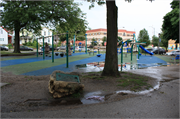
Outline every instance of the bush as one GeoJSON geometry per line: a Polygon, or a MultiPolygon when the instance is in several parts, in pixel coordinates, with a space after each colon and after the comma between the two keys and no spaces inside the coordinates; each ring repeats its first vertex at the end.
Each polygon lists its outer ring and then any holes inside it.
{"type": "Polygon", "coordinates": [[[13,48],[13,45],[12,44],[8,44],[8,48],[11,49],[13,48]]]}
{"type": "Polygon", "coordinates": [[[33,43],[29,42],[28,41],[26,45],[29,46],[33,46],[33,43]]]}
{"type": "MultiPolygon", "coordinates": [[[[32,44],[33,48],[37,48],[37,41],[35,39],[32,44]]],[[[38,42],[38,47],[42,47],[41,46],[38,42]]]]}

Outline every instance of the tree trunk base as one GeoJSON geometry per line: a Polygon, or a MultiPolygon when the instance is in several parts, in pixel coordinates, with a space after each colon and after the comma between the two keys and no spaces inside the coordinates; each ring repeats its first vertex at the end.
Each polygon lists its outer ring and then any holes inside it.
{"type": "Polygon", "coordinates": [[[108,76],[117,77],[121,77],[120,73],[121,72],[117,71],[106,72],[104,69],[101,75],[102,76],[108,76]]]}
{"type": "Polygon", "coordinates": [[[13,51],[13,53],[22,53],[19,51],[13,51]]]}

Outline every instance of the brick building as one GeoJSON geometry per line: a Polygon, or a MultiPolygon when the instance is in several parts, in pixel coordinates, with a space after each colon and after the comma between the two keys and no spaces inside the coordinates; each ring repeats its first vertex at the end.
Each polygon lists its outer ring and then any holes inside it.
{"type": "MultiPolygon", "coordinates": [[[[93,38],[95,38],[99,45],[102,45],[103,40],[102,42],[103,37],[107,37],[107,29],[99,28],[100,29],[95,29],[86,31],[87,37],[87,45],[89,46],[91,43],[93,38]]],[[[122,37],[123,41],[128,40],[128,39],[132,40],[133,36],[133,33],[135,33],[135,31],[128,31],[124,29],[119,29],[118,32],[118,36],[122,37]]]]}

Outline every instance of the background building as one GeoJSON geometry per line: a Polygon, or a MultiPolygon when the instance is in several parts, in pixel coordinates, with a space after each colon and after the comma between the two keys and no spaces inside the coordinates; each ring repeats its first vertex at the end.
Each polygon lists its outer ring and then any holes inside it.
{"type": "MultiPolygon", "coordinates": [[[[103,40],[102,42],[103,37],[107,37],[107,29],[99,28],[101,29],[95,29],[86,31],[87,37],[87,44],[88,46],[91,45],[92,40],[93,38],[97,40],[96,41],[98,42],[98,45],[102,45],[103,40]]],[[[128,31],[123,29],[119,29],[118,32],[118,36],[122,37],[123,41],[130,39],[131,41],[133,38],[133,33],[134,35],[135,31],[128,31]]]]}
{"type": "Polygon", "coordinates": [[[23,44],[29,42],[33,42],[33,40],[35,37],[32,32],[26,31],[28,30],[24,29],[20,32],[20,44],[23,44]]]}
{"type": "Polygon", "coordinates": [[[180,43],[174,43],[177,41],[175,40],[170,39],[168,42],[168,51],[179,50],[180,48],[180,43]]]}
{"type": "MultiPolygon", "coordinates": [[[[41,31],[41,36],[43,36],[48,38],[44,38],[44,43],[46,43],[47,41],[47,43],[52,45],[52,30],[49,29],[45,27],[43,27],[41,31]],[[46,37],[48,36],[50,36],[50,37],[46,37]]],[[[38,43],[43,44],[43,39],[41,38],[42,39],[38,39],[38,43]]]]}
{"type": "Polygon", "coordinates": [[[12,32],[5,29],[6,28],[0,27],[0,45],[5,45],[13,43],[12,42],[12,33],[11,35],[12,32]]]}

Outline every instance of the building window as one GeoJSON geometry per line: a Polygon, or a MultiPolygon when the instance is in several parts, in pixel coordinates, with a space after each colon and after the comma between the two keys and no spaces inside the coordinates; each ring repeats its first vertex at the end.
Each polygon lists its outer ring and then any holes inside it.
{"type": "Polygon", "coordinates": [[[125,33],[123,33],[123,36],[125,36],[125,33]]]}
{"type": "Polygon", "coordinates": [[[4,41],[4,38],[0,38],[0,41],[4,41]]]}
{"type": "Polygon", "coordinates": [[[48,38],[48,42],[50,42],[50,38],[48,38]]]}
{"type": "Polygon", "coordinates": [[[100,33],[99,34],[100,36],[100,33]]]}
{"type": "Polygon", "coordinates": [[[48,35],[50,35],[50,31],[48,31],[48,35]]]}
{"type": "Polygon", "coordinates": [[[104,33],[105,36],[107,33],[104,33]]]}
{"type": "Polygon", "coordinates": [[[44,30],[44,36],[46,36],[46,32],[44,30]]]}
{"type": "Polygon", "coordinates": [[[100,39],[97,40],[100,41],[100,39]]]}
{"type": "Polygon", "coordinates": [[[89,34],[90,36],[92,35],[90,34],[89,34]]]}
{"type": "Polygon", "coordinates": [[[94,36],[94,33],[93,34],[94,36]]]}

